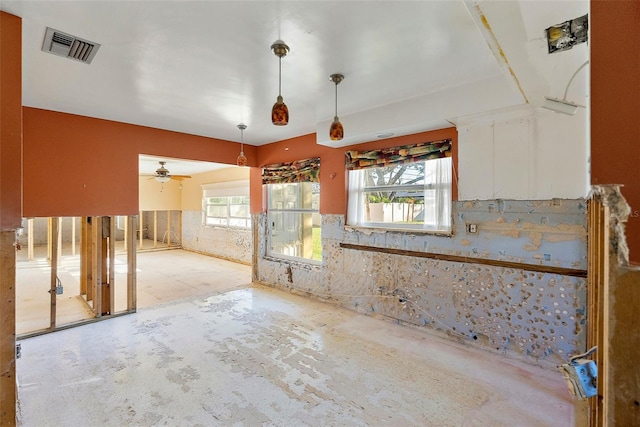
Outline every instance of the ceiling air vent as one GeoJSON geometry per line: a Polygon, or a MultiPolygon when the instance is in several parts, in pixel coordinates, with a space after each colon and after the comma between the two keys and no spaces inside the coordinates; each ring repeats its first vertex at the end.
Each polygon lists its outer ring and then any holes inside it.
{"type": "Polygon", "coordinates": [[[47,28],[44,39],[42,50],[56,55],[66,57],[88,64],[90,64],[100,46],[100,44],[84,40],[79,38],[51,28],[47,28]]]}

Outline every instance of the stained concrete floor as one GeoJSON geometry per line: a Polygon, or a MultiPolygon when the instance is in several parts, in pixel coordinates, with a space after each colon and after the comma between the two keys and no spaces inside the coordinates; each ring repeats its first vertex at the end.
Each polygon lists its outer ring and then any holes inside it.
{"type": "MultiPolygon", "coordinates": [[[[137,308],[143,308],[192,295],[206,294],[247,284],[250,280],[251,270],[250,266],[240,264],[179,249],[152,251],[155,243],[151,240],[145,239],[143,243],[145,250],[137,253],[137,308]]],[[[18,252],[16,267],[16,331],[18,335],[32,333],[49,328],[50,320],[51,299],[49,291],[51,284],[51,267],[47,258],[47,246],[35,246],[34,251],[34,259],[29,261],[25,250],[18,252]]],[[[79,246],[74,254],[70,245],[64,244],[58,268],[58,275],[63,285],[63,294],[56,296],[56,326],[62,326],[94,318],[91,306],[80,293],[80,265],[79,246]]],[[[115,313],[122,312],[127,310],[127,256],[122,246],[124,242],[116,242],[120,245],[115,258],[115,313]]]]}
{"type": "MultiPolygon", "coordinates": [[[[408,327],[365,316],[331,305],[262,286],[229,282],[230,286],[142,308],[135,314],[22,340],[22,358],[17,361],[21,425],[26,426],[272,426],[580,426],[584,421],[584,408],[570,396],[559,371],[534,366],[408,327]]],[[[226,273],[180,267],[171,275],[162,273],[172,262],[164,255],[156,262],[156,279],[197,288],[220,278],[222,283],[232,280],[234,265],[226,273]]]]}

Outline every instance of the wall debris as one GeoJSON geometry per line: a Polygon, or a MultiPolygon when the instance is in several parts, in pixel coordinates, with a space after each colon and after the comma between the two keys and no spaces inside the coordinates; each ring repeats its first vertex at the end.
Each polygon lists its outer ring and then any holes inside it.
{"type": "MultiPolygon", "coordinates": [[[[323,263],[321,267],[287,262],[294,278],[293,284],[281,275],[283,262],[261,257],[258,262],[258,277],[261,282],[322,298],[365,314],[389,317],[395,320],[441,331],[457,339],[461,339],[505,353],[513,353],[556,363],[567,360],[570,355],[583,352],[586,345],[586,279],[520,269],[430,259],[340,248],[340,243],[346,243],[493,259],[541,265],[586,269],[586,204],[583,200],[517,201],[490,200],[454,203],[454,226],[450,236],[348,229],[341,215],[322,215],[323,263]],[[477,224],[477,233],[467,233],[466,223],[477,224]]],[[[258,218],[260,242],[265,242],[265,217],[258,218]]]]}

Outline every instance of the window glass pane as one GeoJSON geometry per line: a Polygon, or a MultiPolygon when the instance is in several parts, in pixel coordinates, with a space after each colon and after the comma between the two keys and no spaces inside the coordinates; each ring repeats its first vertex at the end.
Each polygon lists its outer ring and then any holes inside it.
{"type": "Polygon", "coordinates": [[[225,204],[226,206],[227,201],[227,197],[209,197],[207,201],[208,204],[225,204]]]}
{"type": "Polygon", "coordinates": [[[422,188],[414,190],[378,192],[365,193],[367,196],[365,203],[365,222],[383,222],[399,224],[421,224],[424,220],[425,192],[422,188]]]}
{"type": "Polygon", "coordinates": [[[294,212],[272,212],[269,214],[270,228],[270,253],[283,255],[293,257],[318,260],[322,260],[321,247],[321,232],[319,224],[314,227],[314,216],[319,214],[294,212]]]}
{"type": "Polygon", "coordinates": [[[250,228],[250,213],[249,196],[216,196],[212,197],[204,197],[204,221],[205,225],[232,227],[250,228]]]}
{"type": "Polygon", "coordinates": [[[347,220],[349,225],[418,230],[450,231],[451,227],[451,158],[444,158],[414,163],[349,171],[349,210],[347,220]]]}
{"type": "Polygon", "coordinates": [[[245,196],[232,196],[230,197],[229,198],[229,203],[232,204],[244,204],[248,205],[249,203],[249,197],[245,196]]]}
{"type": "Polygon", "coordinates": [[[386,186],[424,184],[424,162],[413,163],[402,165],[394,165],[378,168],[370,168],[364,170],[365,176],[365,186],[386,186]]]}
{"type": "Polygon", "coordinates": [[[268,226],[269,230],[268,239],[268,255],[279,256],[321,261],[322,257],[321,238],[321,217],[319,213],[320,195],[320,183],[306,183],[268,184],[268,226]]]}
{"type": "Polygon", "coordinates": [[[249,211],[249,206],[247,205],[230,205],[229,209],[230,213],[230,217],[234,217],[247,218],[250,216],[249,211]]]}
{"type": "Polygon", "coordinates": [[[303,182],[305,183],[269,184],[270,191],[269,204],[269,208],[278,210],[305,209],[313,209],[314,200],[319,201],[319,185],[316,183],[303,182]]]}
{"type": "Polygon", "coordinates": [[[227,208],[226,204],[223,206],[215,205],[211,205],[207,206],[207,216],[214,217],[221,217],[226,218],[227,216],[227,208]]]}

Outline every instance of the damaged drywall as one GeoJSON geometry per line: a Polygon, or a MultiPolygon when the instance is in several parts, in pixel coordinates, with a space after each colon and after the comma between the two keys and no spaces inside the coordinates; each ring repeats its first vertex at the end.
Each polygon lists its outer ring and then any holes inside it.
{"type": "Polygon", "coordinates": [[[603,205],[607,207],[609,211],[610,237],[609,243],[611,252],[616,258],[618,265],[625,266],[629,266],[629,250],[626,241],[624,224],[626,223],[631,212],[631,208],[626,201],[621,192],[620,185],[600,185],[592,187],[592,194],[601,198],[603,205]]]}
{"type": "Polygon", "coordinates": [[[251,264],[253,248],[252,239],[252,233],[250,229],[244,229],[223,227],[209,226],[203,224],[202,215],[202,211],[182,211],[182,245],[183,249],[189,250],[230,260],[246,264],[251,264]]]}
{"type": "Polygon", "coordinates": [[[450,236],[362,230],[345,227],[342,215],[322,215],[323,255],[322,266],[265,258],[265,217],[258,218],[260,242],[257,278],[262,282],[324,299],[366,314],[383,316],[432,329],[500,351],[558,363],[586,349],[586,280],[584,274],[568,275],[481,264],[472,260],[498,260],[551,267],[562,267],[585,273],[587,261],[586,243],[587,217],[585,200],[508,201],[504,200],[454,202],[454,227],[450,236]],[[468,257],[471,262],[458,262],[342,248],[341,243],[463,256],[468,257]],[[468,224],[474,224],[475,233],[469,232],[468,224]]]}

